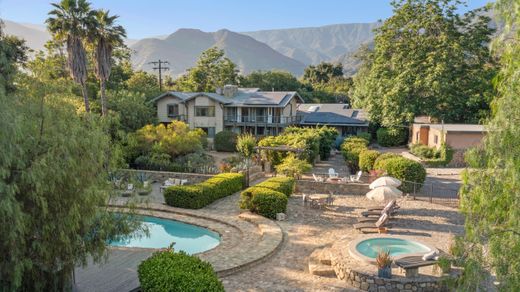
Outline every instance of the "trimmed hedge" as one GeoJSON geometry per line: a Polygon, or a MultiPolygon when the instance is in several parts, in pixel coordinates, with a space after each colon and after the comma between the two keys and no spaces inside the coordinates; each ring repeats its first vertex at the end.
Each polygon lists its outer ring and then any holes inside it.
{"type": "Polygon", "coordinates": [[[256,189],[255,193],[253,196],[251,202],[252,209],[249,209],[253,212],[263,216],[267,218],[276,219],[276,213],[285,213],[287,208],[288,200],[287,196],[285,194],[269,189],[260,187],[256,189]]]}
{"type": "Polygon", "coordinates": [[[388,152],[384,153],[383,153],[380,155],[378,157],[375,161],[373,167],[374,170],[384,170],[385,168],[386,160],[390,159],[391,158],[402,157],[399,155],[394,153],[388,152]]]}
{"type": "Polygon", "coordinates": [[[367,150],[367,147],[369,143],[366,139],[358,137],[353,136],[345,139],[341,146],[341,151],[350,169],[357,170],[359,166],[359,154],[363,151],[367,150]]]}
{"type": "Polygon", "coordinates": [[[216,151],[227,152],[235,152],[237,151],[236,147],[237,139],[237,134],[233,132],[228,130],[225,130],[220,132],[215,135],[214,145],[216,151]]]}
{"type": "Polygon", "coordinates": [[[381,153],[375,150],[363,150],[359,155],[359,168],[364,171],[367,172],[374,169],[374,164],[376,160],[381,154],[381,153]]]}
{"type": "Polygon", "coordinates": [[[406,193],[411,193],[415,190],[419,190],[424,182],[426,177],[426,171],[423,165],[416,161],[402,157],[395,157],[384,160],[385,161],[383,170],[390,176],[394,177],[402,181],[402,185],[400,187],[401,190],[406,193]]]}
{"type": "Polygon", "coordinates": [[[164,190],[164,195],[165,201],[169,206],[192,209],[200,209],[210,204],[216,200],[233,194],[243,189],[244,185],[244,175],[237,173],[225,173],[216,175],[201,183],[195,185],[183,186],[172,186],[164,190]]]}
{"type": "Polygon", "coordinates": [[[431,148],[425,145],[419,144],[415,144],[410,146],[410,152],[415,155],[420,157],[428,166],[435,167],[440,167],[445,166],[450,163],[453,157],[453,150],[446,143],[442,143],[441,147],[439,149],[431,148]]]}
{"type": "Polygon", "coordinates": [[[403,129],[393,128],[379,128],[376,133],[377,137],[377,141],[380,146],[384,146],[386,147],[404,145],[406,142],[408,134],[407,130],[403,129]]]}
{"type": "Polygon", "coordinates": [[[155,253],[149,258],[139,264],[138,269],[138,276],[142,292],[157,291],[214,291],[216,292],[225,291],[223,286],[216,274],[212,266],[207,262],[203,261],[197,257],[189,255],[184,252],[161,251],[155,253]]]}
{"type": "Polygon", "coordinates": [[[248,188],[241,193],[241,198],[239,203],[240,209],[247,209],[253,212],[269,218],[275,218],[277,213],[284,213],[286,209],[288,197],[294,192],[295,184],[295,180],[290,177],[275,177],[267,180],[254,186],[248,188]],[[282,194],[285,198],[285,200],[281,200],[278,194],[282,194]]]}

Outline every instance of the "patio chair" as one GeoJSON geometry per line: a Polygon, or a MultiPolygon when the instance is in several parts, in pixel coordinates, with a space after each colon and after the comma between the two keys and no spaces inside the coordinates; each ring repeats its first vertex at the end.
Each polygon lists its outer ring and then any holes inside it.
{"type": "Polygon", "coordinates": [[[175,179],[174,181],[174,185],[181,185],[181,180],[179,179],[175,179]]]}
{"type": "Polygon", "coordinates": [[[339,175],[333,168],[329,168],[328,172],[329,176],[329,178],[338,178],[339,176],[339,175]]]}
{"type": "Polygon", "coordinates": [[[188,183],[188,180],[186,179],[181,179],[180,181],[180,185],[184,185],[188,183]]]}
{"type": "Polygon", "coordinates": [[[323,178],[318,176],[317,177],[314,173],[312,174],[315,182],[323,182],[323,178]]]}
{"type": "Polygon", "coordinates": [[[163,191],[164,189],[169,187],[172,186],[176,185],[175,183],[175,179],[170,178],[166,180],[163,185],[160,186],[160,191],[163,191]]]}
{"type": "Polygon", "coordinates": [[[329,195],[326,200],[326,204],[329,205],[334,205],[334,201],[335,199],[333,196],[333,192],[329,192],[329,195]]]}
{"type": "Polygon", "coordinates": [[[355,229],[360,231],[364,233],[366,232],[370,232],[387,233],[388,229],[391,228],[391,224],[389,222],[388,224],[389,218],[388,214],[383,214],[379,219],[377,222],[365,222],[352,225],[355,229]]]}
{"type": "Polygon", "coordinates": [[[359,170],[355,176],[351,176],[351,181],[354,182],[360,182],[360,180],[362,176],[362,174],[363,174],[361,170],[360,171],[359,170]]]}

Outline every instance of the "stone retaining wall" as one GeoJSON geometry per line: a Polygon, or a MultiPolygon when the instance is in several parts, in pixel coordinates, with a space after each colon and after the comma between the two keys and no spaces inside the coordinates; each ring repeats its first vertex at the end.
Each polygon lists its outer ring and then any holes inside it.
{"type": "Polygon", "coordinates": [[[161,183],[169,178],[184,179],[188,179],[188,184],[194,184],[202,182],[213,176],[209,174],[185,173],[174,172],[160,171],[142,170],[126,169],[122,169],[123,172],[131,174],[141,173],[145,173],[151,180],[156,181],[161,183]]]}
{"type": "Polygon", "coordinates": [[[298,180],[296,183],[296,193],[310,193],[308,194],[318,193],[329,194],[327,193],[331,192],[336,195],[358,195],[363,196],[370,191],[369,184],[363,183],[336,183],[320,182],[316,182],[312,180],[298,180]]]}
{"type": "MultiPolygon", "coordinates": [[[[185,173],[175,172],[159,171],[145,170],[125,169],[121,169],[121,171],[129,174],[144,173],[152,180],[162,183],[169,178],[183,179],[187,179],[189,184],[195,184],[200,183],[215,175],[211,174],[185,173]]],[[[251,181],[257,180],[263,178],[264,174],[261,169],[261,167],[255,166],[250,168],[250,175],[251,181]]]]}
{"type": "Polygon", "coordinates": [[[341,280],[344,280],[350,286],[366,291],[378,291],[376,292],[390,291],[448,291],[448,289],[442,285],[437,279],[433,279],[428,277],[388,279],[382,278],[352,269],[342,262],[332,259],[332,264],[337,277],[341,280]]]}

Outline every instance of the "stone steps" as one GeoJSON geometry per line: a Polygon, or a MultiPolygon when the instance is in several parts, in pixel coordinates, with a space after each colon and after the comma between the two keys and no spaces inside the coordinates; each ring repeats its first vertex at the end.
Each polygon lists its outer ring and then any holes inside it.
{"type": "Polygon", "coordinates": [[[331,265],[330,250],[329,248],[319,248],[315,250],[311,254],[309,258],[308,263],[309,272],[314,275],[318,276],[327,277],[331,277],[335,278],[336,276],[334,269],[331,265]]]}

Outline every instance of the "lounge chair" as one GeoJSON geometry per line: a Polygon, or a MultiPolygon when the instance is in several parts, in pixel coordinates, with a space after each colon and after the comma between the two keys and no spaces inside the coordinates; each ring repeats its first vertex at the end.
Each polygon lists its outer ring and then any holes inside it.
{"type": "Polygon", "coordinates": [[[397,217],[392,217],[390,213],[389,215],[385,209],[385,212],[381,213],[379,217],[366,217],[362,216],[357,218],[358,223],[371,222],[376,222],[381,219],[382,216],[386,214],[388,216],[388,220],[391,221],[397,217]]]}
{"type": "Polygon", "coordinates": [[[169,188],[167,187],[178,185],[175,183],[175,179],[170,178],[166,180],[163,185],[160,186],[160,191],[162,191],[166,188],[169,188]]]}
{"type": "Polygon", "coordinates": [[[188,183],[188,180],[186,179],[181,179],[180,181],[180,185],[184,185],[188,183]]]}
{"type": "Polygon", "coordinates": [[[391,226],[392,225],[388,223],[389,219],[389,218],[388,214],[383,214],[379,219],[377,222],[366,222],[355,224],[352,226],[356,229],[364,233],[367,232],[371,232],[386,233],[391,226]]]}
{"type": "Polygon", "coordinates": [[[396,209],[396,203],[392,201],[391,200],[383,209],[379,210],[368,210],[361,213],[362,216],[367,217],[372,216],[376,216],[378,217],[385,213],[389,215],[395,215],[397,212],[399,208],[397,207],[396,209]]]}
{"type": "Polygon", "coordinates": [[[315,182],[323,182],[323,178],[321,177],[316,176],[314,173],[312,174],[315,182]]]}
{"type": "Polygon", "coordinates": [[[339,175],[333,168],[329,168],[328,172],[329,176],[329,178],[338,178],[339,176],[339,175]]]}
{"type": "Polygon", "coordinates": [[[351,181],[354,182],[360,182],[360,180],[362,176],[362,174],[363,174],[361,170],[360,171],[359,170],[355,176],[351,176],[351,181]]]}

